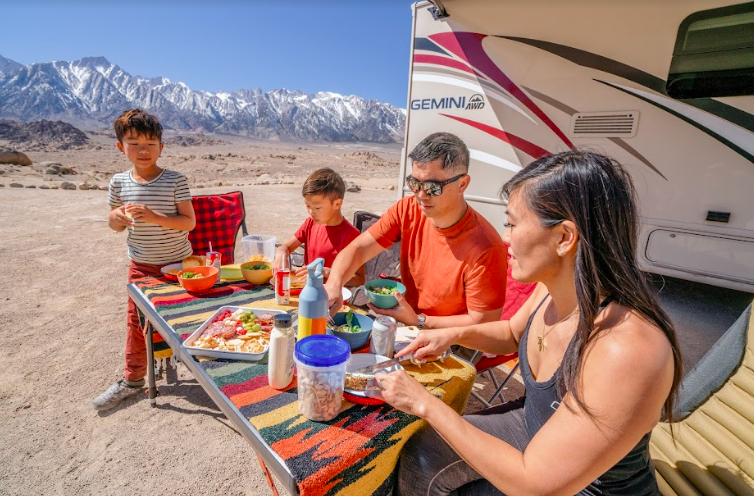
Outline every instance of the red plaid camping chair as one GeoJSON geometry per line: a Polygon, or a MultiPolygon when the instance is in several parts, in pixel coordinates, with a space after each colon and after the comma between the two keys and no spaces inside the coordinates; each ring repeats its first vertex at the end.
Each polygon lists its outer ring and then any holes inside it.
{"type": "Polygon", "coordinates": [[[242,191],[213,195],[193,196],[192,202],[196,217],[196,226],[189,234],[189,239],[195,255],[203,255],[208,252],[210,241],[214,250],[221,253],[223,265],[233,263],[235,246],[239,228],[241,228],[243,235],[247,235],[247,229],[245,221],[246,216],[242,191]]]}
{"type": "MultiPolygon", "coordinates": [[[[196,218],[195,228],[189,234],[189,240],[195,255],[205,255],[209,250],[209,245],[211,241],[213,250],[221,253],[221,261],[223,265],[233,263],[235,246],[239,227],[244,235],[248,234],[245,220],[246,216],[242,192],[237,191],[223,194],[194,196],[192,202],[196,218]]],[[[160,364],[155,368],[162,369],[167,367],[167,359],[173,356],[172,351],[163,340],[159,333],[155,333],[153,338],[154,348],[154,359],[160,364]]]]}
{"type": "MultiPolygon", "coordinates": [[[[477,392],[473,390],[471,394],[488,408],[492,406],[495,399],[499,397],[502,404],[506,401],[503,394],[503,389],[519,368],[518,352],[506,355],[484,356],[475,364],[478,374],[487,373],[496,389],[488,401],[477,392]],[[499,383],[493,369],[498,366],[512,361],[515,361],[509,373],[504,377],[503,381],[499,383]]],[[[509,320],[521,307],[535,289],[536,283],[528,284],[520,283],[512,279],[510,264],[508,264],[507,274],[506,297],[500,320],[509,320]]],[[[480,352],[476,352],[472,359],[476,358],[480,352]]],[[[510,255],[507,260],[510,261],[510,255]]]]}

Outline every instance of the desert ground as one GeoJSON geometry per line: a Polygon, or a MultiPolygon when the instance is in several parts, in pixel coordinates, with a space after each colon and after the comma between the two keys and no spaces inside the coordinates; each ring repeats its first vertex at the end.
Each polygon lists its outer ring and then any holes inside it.
{"type": "MultiPolygon", "coordinates": [[[[159,381],[158,408],[150,408],[145,394],[125,402],[120,408],[98,414],[88,403],[122,375],[126,303],[125,288],[127,264],[125,235],[112,232],[106,225],[108,177],[129,167],[114,147],[114,136],[91,135],[92,144],[83,150],[26,150],[33,166],[0,165],[0,257],[6,262],[0,282],[0,320],[6,325],[0,343],[0,494],[214,494],[245,495],[268,494],[266,483],[252,450],[181,364],[159,381]],[[59,189],[65,181],[77,188],[86,182],[88,189],[59,189]]],[[[320,166],[332,166],[362,191],[345,195],[345,216],[350,219],[356,209],[381,213],[398,198],[399,147],[395,145],[286,143],[225,137],[168,141],[160,164],[187,175],[194,195],[239,190],[244,191],[249,232],[276,235],[279,241],[291,235],[306,216],[299,190],[307,173],[320,166]]],[[[467,411],[477,411],[481,405],[471,399],[467,411]]],[[[521,390],[516,382],[508,393],[515,397],[521,390]]],[[[476,387],[489,389],[489,384],[481,380],[476,387]]]]}

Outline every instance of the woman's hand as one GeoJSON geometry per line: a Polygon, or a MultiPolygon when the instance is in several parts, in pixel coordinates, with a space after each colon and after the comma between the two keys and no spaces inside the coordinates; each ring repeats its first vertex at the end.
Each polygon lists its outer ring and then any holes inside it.
{"type": "Polygon", "coordinates": [[[410,344],[398,352],[394,357],[399,358],[413,352],[413,357],[418,360],[428,357],[434,357],[439,356],[454,344],[456,339],[455,328],[446,328],[444,329],[422,330],[410,344]]]}
{"type": "Polygon", "coordinates": [[[409,326],[414,326],[418,324],[418,315],[414,310],[407,302],[404,295],[400,293],[396,293],[395,295],[398,305],[395,307],[388,309],[379,308],[368,302],[368,306],[372,311],[379,315],[384,315],[392,317],[397,321],[409,326]]]}
{"type": "Polygon", "coordinates": [[[404,369],[389,373],[380,372],[374,375],[377,383],[381,389],[381,395],[384,400],[395,408],[409,414],[423,418],[426,414],[431,404],[436,398],[431,394],[427,390],[424,386],[415,379],[407,374],[404,369]]]}

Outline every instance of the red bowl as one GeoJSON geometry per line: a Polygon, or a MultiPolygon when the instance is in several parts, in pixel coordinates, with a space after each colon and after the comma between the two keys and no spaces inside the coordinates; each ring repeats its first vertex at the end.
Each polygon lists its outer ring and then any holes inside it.
{"type": "Polygon", "coordinates": [[[218,279],[219,271],[217,267],[211,266],[198,266],[188,269],[181,270],[177,275],[178,282],[186,291],[194,293],[202,293],[211,289],[216,283],[218,279]],[[194,272],[202,274],[204,277],[196,279],[187,279],[182,277],[185,272],[194,272]]]}

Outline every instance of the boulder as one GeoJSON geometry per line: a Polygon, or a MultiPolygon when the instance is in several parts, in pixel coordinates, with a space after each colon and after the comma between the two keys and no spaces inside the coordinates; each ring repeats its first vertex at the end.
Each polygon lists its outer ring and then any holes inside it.
{"type": "Polygon", "coordinates": [[[91,189],[90,185],[86,183],[81,183],[78,188],[80,190],[87,190],[91,189]]]}
{"type": "Polygon", "coordinates": [[[77,188],[75,184],[65,181],[67,182],[63,182],[60,186],[61,189],[68,190],[76,190],[77,188]]]}
{"type": "Polygon", "coordinates": [[[38,187],[41,189],[46,189],[44,190],[50,189],[50,186],[46,185],[47,184],[43,184],[38,187]]]}
{"type": "Polygon", "coordinates": [[[24,153],[13,151],[5,151],[0,153],[0,164],[10,164],[22,166],[32,166],[32,161],[24,153]]]}
{"type": "Polygon", "coordinates": [[[258,177],[254,183],[256,185],[282,184],[282,180],[278,179],[270,174],[263,174],[258,177]]]}
{"type": "Polygon", "coordinates": [[[355,182],[350,182],[346,182],[346,191],[349,192],[360,192],[361,190],[360,186],[354,183],[355,182]]]}
{"type": "Polygon", "coordinates": [[[23,185],[18,183],[11,183],[10,186],[12,188],[23,188],[23,185]]]}
{"type": "Polygon", "coordinates": [[[31,189],[35,189],[38,187],[35,185],[26,185],[25,188],[31,189]]]}

